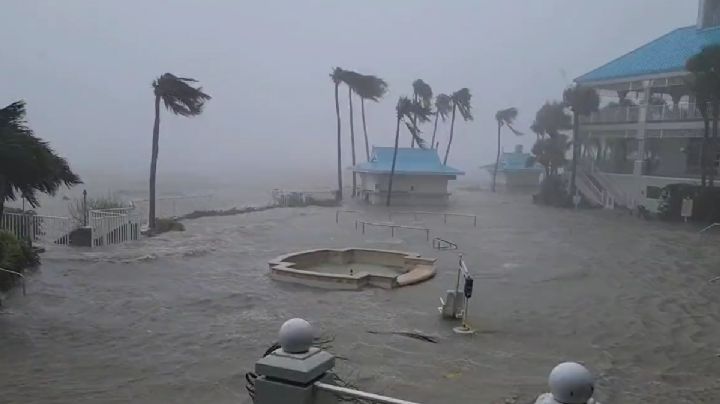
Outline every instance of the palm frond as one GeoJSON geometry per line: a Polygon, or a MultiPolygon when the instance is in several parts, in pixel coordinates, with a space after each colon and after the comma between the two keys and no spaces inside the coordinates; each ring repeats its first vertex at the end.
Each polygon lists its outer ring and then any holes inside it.
{"type": "Polygon", "coordinates": [[[501,125],[508,125],[513,123],[517,117],[519,111],[514,107],[510,107],[496,112],[495,117],[496,121],[501,125]]]}
{"type": "Polygon", "coordinates": [[[435,106],[437,112],[444,122],[446,120],[451,110],[451,97],[442,93],[437,95],[435,101],[435,106]]]}
{"type": "Polygon", "coordinates": [[[426,149],[426,143],[424,139],[419,135],[423,132],[418,128],[416,128],[412,121],[405,118],[403,121],[411,135],[415,141],[421,149],[426,149]]]}
{"type": "Polygon", "coordinates": [[[414,95],[417,96],[424,106],[429,107],[431,106],[431,102],[433,97],[433,93],[432,89],[429,84],[428,84],[421,79],[417,79],[412,83],[414,95]]]}
{"type": "Polygon", "coordinates": [[[452,94],[451,98],[453,103],[457,108],[461,115],[465,121],[469,121],[474,120],[471,111],[471,100],[472,96],[468,88],[462,88],[452,94]]]}
{"type": "Polygon", "coordinates": [[[338,84],[342,82],[342,78],[344,73],[343,69],[339,67],[335,67],[330,73],[330,77],[335,84],[338,84]]]}
{"type": "Polygon", "coordinates": [[[170,73],[166,73],[155,80],[153,84],[155,95],[161,98],[166,108],[175,114],[183,116],[195,116],[201,114],[206,101],[210,100],[212,97],[202,91],[202,87],[194,87],[189,84],[197,81],[191,78],[180,78],[170,73]]]}
{"type": "Polygon", "coordinates": [[[577,114],[584,116],[590,115],[592,112],[596,112],[599,108],[600,101],[598,93],[594,88],[578,85],[567,88],[563,93],[563,98],[564,104],[577,114]]]}
{"type": "Polygon", "coordinates": [[[362,98],[367,100],[378,101],[385,95],[388,89],[387,83],[382,79],[373,75],[362,75],[358,81],[357,85],[354,89],[355,93],[362,98]]]}

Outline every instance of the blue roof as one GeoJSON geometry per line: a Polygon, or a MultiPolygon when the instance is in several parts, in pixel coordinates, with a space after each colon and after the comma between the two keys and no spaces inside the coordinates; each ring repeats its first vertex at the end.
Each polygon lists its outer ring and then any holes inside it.
{"type": "Polygon", "coordinates": [[[664,73],[685,71],[685,64],[688,59],[702,50],[706,46],[720,43],[720,28],[699,29],[694,25],[677,29],[665,35],[578,78],[574,81],[581,83],[609,80],[664,73]]]}
{"type": "MultiPolygon", "coordinates": [[[[397,160],[396,162],[395,173],[401,175],[444,175],[448,176],[461,175],[465,175],[462,171],[442,164],[436,150],[415,148],[398,148],[397,160]]],[[[390,173],[392,168],[392,163],[394,151],[394,147],[373,147],[371,161],[358,164],[353,167],[353,171],[357,172],[376,173],[390,173]]]]}
{"type": "Polygon", "coordinates": [[[502,153],[500,160],[500,165],[499,169],[502,171],[522,171],[527,170],[536,171],[540,169],[540,166],[536,163],[528,166],[528,160],[533,157],[531,154],[519,152],[513,152],[511,153],[502,153]]]}

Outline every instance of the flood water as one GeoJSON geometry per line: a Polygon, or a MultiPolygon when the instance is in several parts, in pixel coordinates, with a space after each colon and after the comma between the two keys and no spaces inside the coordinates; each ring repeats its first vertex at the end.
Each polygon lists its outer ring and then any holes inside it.
{"type": "Polygon", "coordinates": [[[186,221],[187,232],[160,236],[124,246],[86,250],[53,249],[44,255],[42,269],[28,280],[28,296],[12,296],[0,315],[0,389],[4,403],[248,403],[244,375],[274,339],[283,320],[303,316],[326,335],[333,335],[332,352],[348,359],[338,362],[338,374],[367,390],[425,403],[527,403],[544,390],[549,369],[563,360],[584,362],[598,377],[598,398],[605,403],[716,403],[720,394],[720,283],[708,282],[720,273],[720,237],[699,238],[695,229],[647,222],[615,212],[560,210],[533,206],[526,195],[460,192],[453,210],[478,214],[477,228],[470,219],[426,217],[416,222],[411,215],[394,221],[432,228],[432,235],[457,242],[477,280],[468,316],[478,333],[472,337],[455,335],[450,329],[458,324],[441,320],[436,307],[445,290],[454,286],[458,251],[434,251],[422,232],[401,231],[392,239],[388,229],[367,229],[365,236],[354,229],[354,217],[388,220],[380,208],[358,215],[343,215],[336,225],[334,208],[278,209],[238,216],[186,221]],[[369,289],[357,292],[333,292],[274,282],[268,278],[267,260],[298,249],[350,246],[387,248],[412,251],[439,258],[437,278],[419,285],[395,290],[369,289]],[[398,336],[370,334],[366,331],[419,331],[439,338],[437,345],[398,336]]]}

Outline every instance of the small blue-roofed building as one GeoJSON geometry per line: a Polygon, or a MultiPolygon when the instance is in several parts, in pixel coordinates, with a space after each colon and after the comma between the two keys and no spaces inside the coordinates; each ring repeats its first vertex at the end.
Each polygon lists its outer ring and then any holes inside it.
{"type": "MultiPolygon", "coordinates": [[[[609,206],[620,205],[631,208],[642,206],[652,211],[656,210],[661,187],[675,183],[699,183],[704,124],[694,96],[685,84],[688,73],[685,67],[687,60],[707,46],[720,44],[720,0],[699,0],[698,18],[695,25],[678,28],[575,79],[577,84],[595,88],[601,96],[601,109],[588,117],[580,118],[581,162],[578,188],[588,197],[609,206]]],[[[720,154],[712,157],[716,170],[720,163],[720,154]]]]}
{"type": "MultiPolygon", "coordinates": [[[[448,190],[448,181],[456,179],[460,175],[464,175],[463,171],[442,164],[436,150],[415,148],[399,148],[398,151],[393,182],[392,203],[398,205],[442,205],[447,204],[450,194],[448,190]]],[[[370,161],[353,166],[353,170],[360,177],[359,184],[361,198],[371,204],[385,204],[387,195],[394,151],[394,147],[373,147],[370,161]]]]}
{"type": "MultiPolygon", "coordinates": [[[[523,145],[516,145],[513,152],[503,152],[500,157],[497,174],[497,184],[504,185],[509,188],[522,188],[537,187],[540,181],[540,177],[543,172],[542,166],[536,163],[533,155],[523,152],[523,145]]],[[[494,163],[484,166],[492,177],[494,170],[494,163]]]]}

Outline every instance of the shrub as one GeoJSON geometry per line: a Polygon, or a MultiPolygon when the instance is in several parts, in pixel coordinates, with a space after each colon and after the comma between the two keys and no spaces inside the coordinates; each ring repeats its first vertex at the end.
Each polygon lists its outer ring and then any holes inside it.
{"type": "MultiPolygon", "coordinates": [[[[9,232],[4,231],[0,231],[0,268],[22,273],[25,269],[39,265],[39,258],[36,252],[26,242],[19,240],[9,232]]],[[[18,279],[14,275],[4,272],[0,272],[0,290],[6,290],[13,286],[18,279]]]]}
{"type": "Polygon", "coordinates": [[[564,207],[573,206],[567,191],[565,181],[558,175],[552,175],[547,177],[542,181],[539,194],[535,195],[533,199],[538,203],[551,206],[564,207]]]}
{"type": "Polygon", "coordinates": [[[155,234],[159,234],[172,231],[185,231],[184,225],[175,219],[171,218],[156,218],[156,227],[153,233],[155,234]]]}

